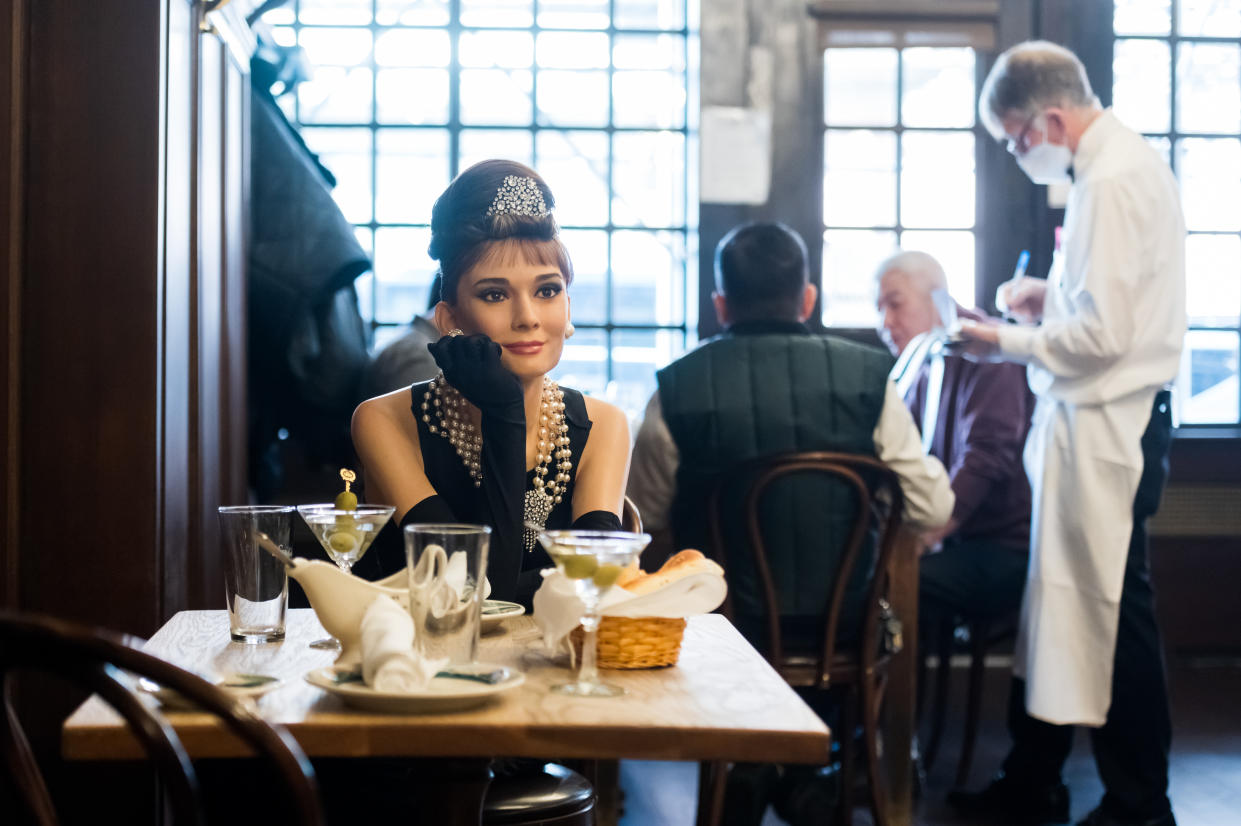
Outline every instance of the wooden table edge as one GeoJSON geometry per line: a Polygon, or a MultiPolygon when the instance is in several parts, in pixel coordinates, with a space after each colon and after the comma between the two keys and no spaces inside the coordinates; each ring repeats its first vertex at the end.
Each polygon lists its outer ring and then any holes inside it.
{"type": "MultiPolygon", "coordinates": [[[[753,731],[739,734],[734,731],[698,732],[689,737],[681,730],[664,726],[601,728],[592,729],[589,736],[565,733],[560,727],[532,725],[517,731],[498,729],[486,723],[426,731],[418,750],[426,753],[411,753],[408,744],[393,744],[389,737],[347,722],[328,725],[320,724],[283,726],[310,757],[475,757],[506,756],[551,758],[682,760],[735,760],[823,765],[830,760],[831,736],[825,726],[822,732],[791,732],[753,731]],[[610,745],[602,754],[596,743],[604,739],[610,745]],[[480,753],[478,743],[487,743],[487,752],[480,753]]],[[[118,731],[102,726],[80,726],[62,730],[61,755],[68,761],[104,761],[140,759],[144,756],[138,743],[127,731],[118,743],[118,731]]],[[[233,735],[219,728],[177,730],[188,753],[195,758],[230,758],[251,756],[253,752],[233,735]]],[[[176,730],[178,713],[168,717],[176,730]]]]}

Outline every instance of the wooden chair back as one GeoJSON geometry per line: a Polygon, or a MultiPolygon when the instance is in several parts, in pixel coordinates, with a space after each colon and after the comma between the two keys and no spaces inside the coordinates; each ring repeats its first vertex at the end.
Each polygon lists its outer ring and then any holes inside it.
{"type": "Polygon", "coordinates": [[[895,474],[874,457],[830,452],[786,453],[754,460],[731,470],[727,478],[716,485],[707,502],[712,556],[728,570],[724,543],[727,515],[721,512],[721,500],[727,486],[744,479],[743,506],[741,514],[763,601],[767,659],[791,684],[827,688],[837,651],[843,613],[849,594],[849,586],[864,551],[869,533],[876,532],[873,573],[865,586],[855,660],[863,673],[871,673],[881,656],[884,628],[881,615],[888,586],[887,572],[895,544],[903,506],[903,497],[895,474]],[[843,484],[854,493],[855,506],[828,599],[821,612],[822,630],[821,644],[810,663],[787,656],[781,621],[782,615],[760,513],[761,503],[773,483],[792,474],[818,474],[843,484]]]}
{"type": "Polygon", "coordinates": [[[33,820],[43,826],[58,823],[53,802],[11,701],[10,683],[16,671],[39,671],[56,675],[81,688],[97,693],[127,721],[129,728],[159,772],[174,822],[181,824],[202,823],[204,818],[197,777],[186,751],[172,727],[134,693],[132,675],[144,677],[173,690],[203,710],[216,715],[228,729],[274,767],[283,787],[289,822],[312,826],[325,824],[313,768],[292,735],[263,721],[248,705],[200,677],[139,650],[142,639],[85,627],[55,618],[0,612],[0,759],[33,820]]]}

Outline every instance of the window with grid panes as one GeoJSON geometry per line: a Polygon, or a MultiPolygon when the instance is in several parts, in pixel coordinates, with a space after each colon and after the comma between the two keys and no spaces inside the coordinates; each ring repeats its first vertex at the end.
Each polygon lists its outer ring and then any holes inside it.
{"type": "Polygon", "coordinates": [[[1237,376],[1241,351],[1241,0],[1122,0],[1114,6],[1113,107],[1118,118],[1143,133],[1168,161],[1179,181],[1188,234],[1186,245],[1187,306],[1189,326],[1174,398],[1181,425],[1241,425],[1241,385],[1237,376]]]}
{"type": "Polygon", "coordinates": [[[696,3],[687,9],[687,0],[293,0],[263,16],[280,44],[302,46],[315,74],[279,101],[308,144],[339,180],[334,195],[374,260],[374,272],[357,279],[360,309],[371,326],[376,351],[397,335],[425,305],[436,264],[427,256],[431,204],[455,174],[478,161],[499,156],[532,165],[546,179],[557,200],[556,214],[576,272],[570,295],[575,333],[554,376],[566,385],[610,399],[637,416],[654,387],[654,371],[685,349],[696,309],[695,259],[697,201],[690,134],[696,51],[696,3]]]}
{"type": "Polygon", "coordinates": [[[975,121],[975,50],[968,47],[856,47],[827,47],[824,52],[823,323],[830,326],[873,327],[877,321],[873,275],[882,260],[898,249],[927,251],[944,266],[952,296],[966,307],[975,305],[975,154],[979,128],[975,121]]]}

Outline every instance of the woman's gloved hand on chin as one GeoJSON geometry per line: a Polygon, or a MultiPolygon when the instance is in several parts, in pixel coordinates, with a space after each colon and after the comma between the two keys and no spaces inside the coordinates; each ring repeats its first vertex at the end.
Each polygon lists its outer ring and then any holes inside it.
{"type": "Polygon", "coordinates": [[[485,335],[460,335],[443,337],[427,346],[448,382],[469,402],[483,412],[510,408],[514,405],[524,409],[524,396],[519,379],[502,364],[502,348],[485,335]]]}

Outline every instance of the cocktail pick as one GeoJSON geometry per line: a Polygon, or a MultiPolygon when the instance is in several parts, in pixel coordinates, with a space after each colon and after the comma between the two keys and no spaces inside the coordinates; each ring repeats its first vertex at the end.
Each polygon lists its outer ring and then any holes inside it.
{"type": "Polygon", "coordinates": [[[294,559],[282,548],[278,545],[265,533],[260,531],[257,535],[258,544],[284,564],[286,568],[291,568],[295,567],[294,559]]]}

